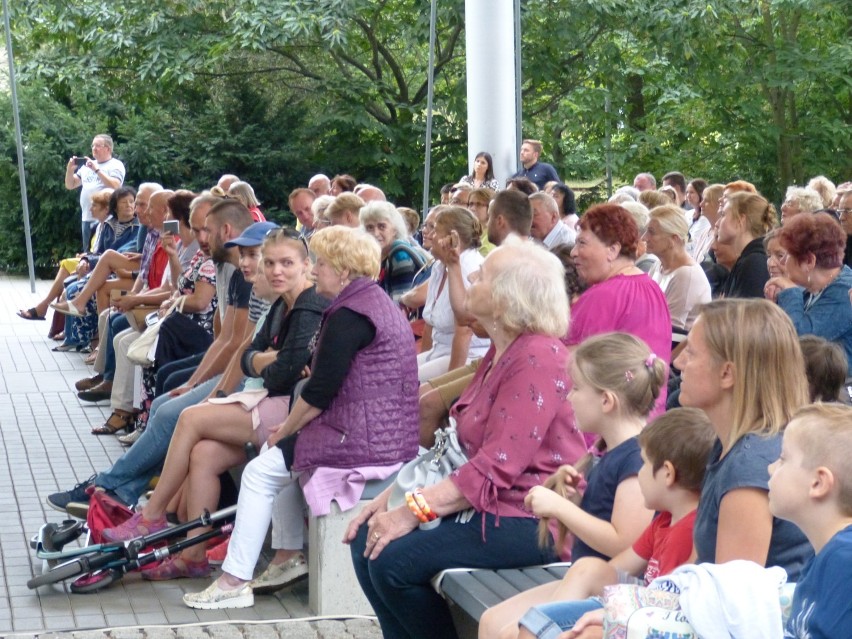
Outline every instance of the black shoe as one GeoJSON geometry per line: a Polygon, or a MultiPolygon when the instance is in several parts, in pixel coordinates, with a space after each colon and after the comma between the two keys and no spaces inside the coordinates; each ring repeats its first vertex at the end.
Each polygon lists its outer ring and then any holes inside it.
{"type": "Polygon", "coordinates": [[[95,487],[93,490],[87,491],[85,501],[72,501],[67,504],[66,508],[66,512],[69,516],[81,519],[87,519],[90,506],[90,494],[96,491],[100,492],[104,492],[120,504],[126,506],[122,499],[112,490],[95,487]]]}
{"type": "Polygon", "coordinates": [[[87,490],[89,487],[93,486],[96,475],[92,475],[90,478],[76,485],[69,491],[55,493],[50,495],[46,499],[46,503],[53,508],[61,512],[66,512],[67,505],[72,502],[84,502],[88,503],[89,497],[87,490]]]}
{"type": "Polygon", "coordinates": [[[101,383],[88,390],[78,392],[77,394],[79,399],[89,402],[97,402],[111,399],[112,381],[102,381],[101,383]]]}

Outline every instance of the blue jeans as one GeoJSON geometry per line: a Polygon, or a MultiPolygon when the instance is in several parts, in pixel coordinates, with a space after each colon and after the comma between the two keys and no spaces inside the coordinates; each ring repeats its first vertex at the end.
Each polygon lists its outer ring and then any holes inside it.
{"type": "Polygon", "coordinates": [[[130,327],[129,321],[124,313],[117,313],[113,312],[110,315],[107,325],[107,338],[104,345],[103,335],[100,343],[102,347],[106,348],[106,352],[103,376],[104,380],[111,381],[114,379],[115,371],[115,352],[113,344],[114,337],[120,332],[130,327]]]}
{"type": "Polygon", "coordinates": [[[206,351],[177,360],[171,361],[159,367],[156,374],[155,395],[157,398],[164,393],[181,385],[188,379],[203,359],[206,351]],[[174,374],[180,374],[171,385],[167,385],[167,380],[174,374]],[[188,375],[183,371],[190,370],[188,375]]]}
{"type": "Polygon", "coordinates": [[[169,445],[181,412],[186,408],[199,403],[207,397],[218,381],[220,376],[216,376],[187,393],[174,398],[166,395],[156,398],[152,405],[147,427],[141,436],[121,458],[107,471],[98,474],[95,480],[96,485],[115,492],[124,503],[132,506],[144,492],[152,479],[159,471],[165,459],[169,445]]]}
{"type": "Polygon", "coordinates": [[[533,607],[521,618],[519,625],[525,628],[539,639],[557,639],[562,632],[570,630],[584,613],[604,607],[598,598],[594,597],[582,600],[554,602],[533,607]]]}
{"type": "Polygon", "coordinates": [[[367,525],[362,525],[350,547],[356,575],[379,620],[384,639],[441,638],[452,639],[457,635],[447,603],[432,587],[430,581],[441,570],[460,567],[495,569],[521,567],[551,562],[557,560],[551,549],[541,549],[537,542],[537,518],[501,517],[498,528],[493,515],[486,514],[484,530],[481,513],[477,513],[468,524],[459,524],[451,517],[444,519],[437,528],[426,531],[418,529],[390,543],[374,561],[363,556],[366,545],[367,525]]]}

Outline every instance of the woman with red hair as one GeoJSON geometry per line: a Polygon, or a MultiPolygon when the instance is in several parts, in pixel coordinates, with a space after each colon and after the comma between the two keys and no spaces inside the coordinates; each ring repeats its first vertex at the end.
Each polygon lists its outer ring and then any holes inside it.
{"type": "Polygon", "coordinates": [[[812,334],[837,343],[844,348],[849,366],[848,376],[852,376],[852,307],[848,293],[852,287],[852,269],[842,263],[846,242],[846,232],[828,212],[796,216],[788,220],[782,228],[779,235],[781,246],[786,251],[785,266],[788,277],[774,277],[766,283],[766,297],[775,300],[790,317],[799,335],[812,334]]]}
{"type": "MultiPolygon", "coordinates": [[[[572,254],[579,278],[590,287],[572,304],[570,325],[566,343],[569,347],[577,345],[590,336],[613,331],[627,332],[643,340],[655,354],[666,362],[670,362],[672,333],[671,319],[665,295],[657,284],[634,264],[640,237],[639,230],[630,213],[620,205],[602,204],[591,208],[579,219],[579,232],[572,254]]],[[[652,416],[664,411],[666,392],[664,387],[652,416]]]]}

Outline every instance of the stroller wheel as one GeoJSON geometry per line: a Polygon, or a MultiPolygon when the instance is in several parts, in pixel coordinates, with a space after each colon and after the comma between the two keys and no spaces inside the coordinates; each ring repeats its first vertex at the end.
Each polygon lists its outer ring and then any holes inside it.
{"type": "Polygon", "coordinates": [[[106,570],[101,570],[81,576],[70,584],[70,589],[72,593],[84,594],[95,592],[112,584],[121,579],[122,573],[117,570],[110,569],[106,570]]]}

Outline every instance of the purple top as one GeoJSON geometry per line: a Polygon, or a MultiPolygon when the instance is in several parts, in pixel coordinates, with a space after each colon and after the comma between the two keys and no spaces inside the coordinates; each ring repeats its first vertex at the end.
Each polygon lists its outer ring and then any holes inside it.
{"type": "MultiPolygon", "coordinates": [[[[567,346],[575,346],[591,336],[616,331],[628,333],[643,340],[654,353],[668,364],[671,359],[672,327],[667,301],[660,287],[646,274],[634,275],[618,275],[591,286],[573,304],[571,310],[571,320],[567,337],[564,341],[567,346]]],[[[664,384],[651,416],[662,414],[665,410],[667,388],[664,384]]]]}
{"type": "Polygon", "coordinates": [[[494,347],[490,348],[468,387],[451,410],[451,415],[456,418],[459,440],[470,460],[451,476],[452,481],[477,511],[512,517],[533,517],[525,507],[523,501],[530,488],[540,484],[562,464],[573,464],[587,452],[582,435],[575,425],[573,411],[566,397],[572,384],[567,371],[568,351],[558,339],[540,335],[525,334],[517,337],[493,367],[494,347]]]}

